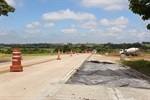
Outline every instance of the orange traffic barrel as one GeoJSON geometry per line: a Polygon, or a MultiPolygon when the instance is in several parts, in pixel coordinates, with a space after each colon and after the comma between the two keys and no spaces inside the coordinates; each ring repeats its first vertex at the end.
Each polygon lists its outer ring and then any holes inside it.
{"type": "Polygon", "coordinates": [[[10,66],[10,72],[18,72],[23,71],[23,66],[21,64],[22,56],[21,52],[19,48],[15,48],[13,49],[12,58],[12,66],[10,66]]]}
{"type": "Polygon", "coordinates": [[[57,60],[61,60],[60,55],[60,50],[58,50],[58,56],[57,60]]]}

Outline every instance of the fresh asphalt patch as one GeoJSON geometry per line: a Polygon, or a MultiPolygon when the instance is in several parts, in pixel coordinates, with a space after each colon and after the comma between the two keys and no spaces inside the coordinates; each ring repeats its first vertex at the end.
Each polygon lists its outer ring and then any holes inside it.
{"type": "Polygon", "coordinates": [[[68,80],[67,84],[77,84],[94,85],[101,85],[113,87],[130,87],[137,88],[150,89],[150,78],[149,78],[142,74],[129,68],[130,67],[124,67],[121,65],[108,62],[90,61],[86,62],[85,62],[83,66],[80,70],[78,70],[77,74],[76,74],[68,80]]]}

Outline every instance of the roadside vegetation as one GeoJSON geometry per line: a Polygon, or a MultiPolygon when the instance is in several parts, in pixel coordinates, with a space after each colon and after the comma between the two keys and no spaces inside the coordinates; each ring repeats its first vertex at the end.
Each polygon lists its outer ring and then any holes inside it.
{"type": "Polygon", "coordinates": [[[108,53],[117,53],[118,55],[119,50],[122,49],[126,49],[131,47],[135,47],[140,49],[141,52],[144,52],[148,54],[149,53],[150,55],[150,45],[149,47],[150,43],[148,42],[143,42],[142,44],[140,43],[133,43],[113,44],[114,43],[98,44],[90,43],[82,44],[78,43],[78,44],[67,43],[63,44],[64,43],[58,44],[41,43],[37,44],[0,44],[0,53],[5,54],[12,54],[13,47],[14,48],[20,48],[23,54],[52,54],[57,53],[58,49],[60,49],[61,53],[63,50],[63,53],[69,53],[71,49],[74,52],[82,53],[83,52],[93,51],[95,48],[97,51],[97,53],[104,54],[107,52],[108,53]]]}
{"type": "Polygon", "coordinates": [[[72,49],[73,54],[74,53],[80,53],[84,52],[93,51],[94,49],[98,51],[96,52],[99,54],[104,54],[109,53],[109,55],[115,55],[119,56],[119,50],[122,49],[126,49],[132,47],[136,47],[140,49],[140,53],[143,55],[150,55],[150,43],[148,42],[144,42],[142,43],[128,43],[117,44],[109,43],[103,44],[87,43],[83,44],[79,43],[78,44],[66,43],[56,43],[58,44],[47,43],[29,44],[0,44],[0,60],[11,59],[13,49],[16,48],[20,48],[23,56],[42,56],[57,55],[58,48],[59,50],[60,48],[60,52],[65,54],[69,54],[72,49]]]}
{"type": "MultiPolygon", "coordinates": [[[[25,57],[40,56],[44,56],[57,55],[57,52],[59,48],[61,52],[62,53],[67,54],[71,53],[70,52],[71,49],[73,53],[80,53],[84,52],[93,51],[94,49],[97,50],[97,53],[102,54],[109,53],[110,57],[111,55],[115,55],[119,56],[119,50],[122,49],[126,49],[132,47],[136,47],[140,49],[140,54],[146,56],[150,56],[150,43],[148,42],[144,42],[142,43],[132,43],[125,44],[127,43],[119,44],[108,43],[104,44],[94,44],[94,43],[78,44],[80,43],[76,44],[69,43],[61,44],[50,44],[46,43],[32,44],[0,44],[0,62],[2,62],[10,60],[12,56],[12,52],[14,48],[20,48],[22,53],[22,56],[25,57]]],[[[148,76],[150,76],[150,61],[142,60],[136,60],[132,61],[123,61],[122,63],[127,66],[129,66],[134,69],[148,76]]]]}
{"type": "Polygon", "coordinates": [[[138,71],[150,77],[150,61],[145,60],[141,59],[143,60],[126,60],[122,62],[124,65],[128,66],[133,69],[138,71]]]}

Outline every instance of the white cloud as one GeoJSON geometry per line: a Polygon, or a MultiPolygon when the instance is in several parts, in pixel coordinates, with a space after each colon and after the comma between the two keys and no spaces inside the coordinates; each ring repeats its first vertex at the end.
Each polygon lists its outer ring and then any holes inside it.
{"type": "Polygon", "coordinates": [[[23,0],[5,0],[9,5],[17,7],[23,7],[24,5],[23,0]]]}
{"type": "Polygon", "coordinates": [[[40,33],[40,30],[26,30],[25,33],[34,34],[40,33]]]}
{"type": "Polygon", "coordinates": [[[100,36],[102,36],[100,35],[104,33],[103,30],[99,29],[90,29],[88,34],[93,36],[97,36],[95,37],[100,36]]]}
{"type": "Polygon", "coordinates": [[[11,30],[4,30],[2,34],[0,32],[0,37],[3,37],[0,39],[0,43],[48,43],[50,42],[55,43],[70,42],[75,43],[73,42],[80,43],[88,43],[86,42],[93,43],[106,43],[110,42],[115,43],[132,43],[145,41],[149,41],[150,37],[150,32],[147,30],[130,29],[125,31],[120,32],[122,33],[112,32],[108,31],[110,30],[104,29],[90,29],[89,32],[84,32],[82,33],[78,31],[80,30],[74,29],[65,29],[61,31],[63,32],[56,32],[56,34],[49,34],[49,32],[45,32],[48,34],[42,34],[44,33],[39,31],[41,30],[29,30],[25,31],[11,30]]]}
{"type": "Polygon", "coordinates": [[[37,27],[41,25],[39,22],[32,22],[32,23],[25,26],[28,28],[33,28],[37,27]]]}
{"type": "Polygon", "coordinates": [[[138,31],[134,29],[131,29],[127,32],[132,33],[136,33],[138,31]]]}
{"type": "Polygon", "coordinates": [[[70,25],[70,28],[76,28],[76,25],[72,24],[74,25],[70,25]]]}
{"type": "Polygon", "coordinates": [[[118,25],[118,29],[119,28],[123,29],[127,27],[127,25],[118,25]]]}
{"type": "Polygon", "coordinates": [[[119,34],[115,32],[111,32],[106,30],[96,29],[91,29],[88,34],[89,36],[97,38],[97,37],[101,38],[112,37],[113,40],[114,38],[115,37],[119,35],[119,34]]]}
{"type": "Polygon", "coordinates": [[[14,0],[5,0],[9,5],[13,6],[17,5],[16,4],[14,0]]]}
{"type": "Polygon", "coordinates": [[[64,30],[60,30],[63,34],[64,32],[63,36],[69,37],[70,36],[78,36],[79,34],[78,30],[76,29],[62,29],[64,30]]]}
{"type": "Polygon", "coordinates": [[[123,16],[120,17],[114,20],[104,19],[100,20],[100,24],[108,27],[109,26],[115,26],[122,29],[127,27],[127,26],[129,22],[128,18],[126,18],[123,16]]]}
{"type": "Polygon", "coordinates": [[[109,26],[110,24],[109,20],[107,19],[104,19],[100,20],[100,23],[105,26],[109,26]]]}
{"type": "Polygon", "coordinates": [[[61,31],[61,32],[66,33],[77,33],[79,32],[75,29],[64,29],[62,30],[61,31]]]}
{"type": "Polygon", "coordinates": [[[116,27],[112,27],[107,29],[110,31],[113,32],[122,32],[122,29],[116,27]]]}
{"type": "Polygon", "coordinates": [[[6,35],[10,33],[7,31],[2,30],[0,33],[0,35],[6,35]]]}
{"type": "Polygon", "coordinates": [[[121,10],[129,8],[128,7],[128,1],[126,0],[81,0],[81,2],[84,7],[88,7],[101,8],[108,11],[117,10],[121,10]]]}
{"type": "Polygon", "coordinates": [[[119,24],[124,25],[125,25],[129,23],[129,20],[123,16],[122,16],[118,18],[113,22],[116,24],[121,25],[119,24]]]}
{"type": "Polygon", "coordinates": [[[45,20],[52,20],[56,21],[61,20],[66,20],[70,19],[75,20],[85,20],[90,19],[91,20],[95,20],[96,18],[93,14],[89,13],[82,13],[78,12],[76,13],[70,10],[71,9],[65,9],[67,10],[63,10],[56,12],[48,12],[50,13],[43,14],[42,18],[45,20]]]}
{"type": "Polygon", "coordinates": [[[81,26],[83,28],[96,28],[97,24],[96,22],[91,20],[92,21],[84,22],[83,21],[79,23],[80,25],[78,26],[81,26]]]}
{"type": "Polygon", "coordinates": [[[132,37],[133,40],[137,40],[137,42],[140,41],[145,41],[147,38],[147,40],[150,39],[150,34],[149,30],[145,31],[142,30],[130,29],[127,34],[128,37],[132,37]]]}
{"type": "Polygon", "coordinates": [[[46,23],[48,24],[44,24],[43,27],[47,28],[51,28],[55,27],[55,24],[53,23],[46,23]]]}

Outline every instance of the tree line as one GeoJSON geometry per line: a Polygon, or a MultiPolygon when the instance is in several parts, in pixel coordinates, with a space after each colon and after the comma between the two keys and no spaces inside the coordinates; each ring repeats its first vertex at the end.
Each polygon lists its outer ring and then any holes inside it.
{"type": "Polygon", "coordinates": [[[132,47],[136,47],[140,49],[142,51],[147,52],[147,50],[150,50],[150,46],[143,45],[143,42],[142,44],[137,42],[138,43],[129,43],[115,44],[111,43],[101,44],[88,43],[84,44],[79,44],[81,43],[75,44],[70,43],[64,44],[63,43],[61,44],[43,43],[31,44],[0,44],[0,53],[11,54],[14,47],[15,48],[20,48],[22,52],[22,53],[26,54],[30,54],[47,53],[57,53],[58,49],[62,52],[67,53],[68,53],[72,50],[74,52],[82,53],[83,52],[94,51],[92,50],[96,49],[98,53],[102,53],[109,52],[109,53],[114,52],[118,52],[118,50],[122,49],[126,49],[132,47]]]}

